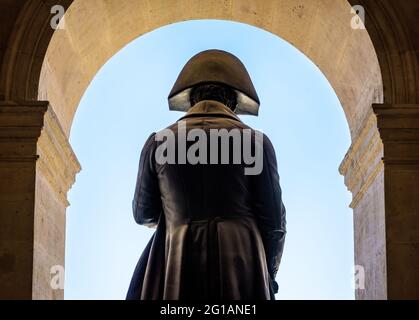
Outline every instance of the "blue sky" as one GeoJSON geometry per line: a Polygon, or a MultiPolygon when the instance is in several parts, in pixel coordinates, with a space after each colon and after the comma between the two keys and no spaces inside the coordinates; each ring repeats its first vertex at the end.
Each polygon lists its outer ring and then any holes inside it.
{"type": "Polygon", "coordinates": [[[339,100],[324,75],[310,60],[293,46],[274,35],[252,26],[226,21],[202,20],[171,24],[142,36],[130,43],[105,64],[93,80],[81,101],[73,123],[70,140],[83,168],[69,195],[71,205],[67,211],[65,299],[124,299],[136,263],[153,230],[137,225],[132,218],[131,205],[136,179],[140,151],[149,134],[165,127],[177,120],[183,113],[168,111],[167,96],[182,67],[190,57],[203,50],[216,48],[231,52],[243,61],[251,76],[261,101],[259,117],[241,116],[242,120],[254,128],[261,130],[269,136],[276,150],[284,202],[287,209],[287,236],[283,258],[278,275],[279,291],[276,299],[353,299],[354,295],[351,286],[351,275],[353,263],[353,233],[352,212],[348,207],[351,198],[337,169],[350,144],[349,129],[339,100]]]}

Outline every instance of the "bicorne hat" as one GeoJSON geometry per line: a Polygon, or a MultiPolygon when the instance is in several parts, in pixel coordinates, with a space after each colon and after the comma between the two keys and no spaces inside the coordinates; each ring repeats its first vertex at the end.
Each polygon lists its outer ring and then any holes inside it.
{"type": "Polygon", "coordinates": [[[169,105],[170,110],[186,111],[191,107],[190,98],[190,93],[193,87],[199,84],[210,83],[219,83],[229,86],[237,92],[237,106],[235,110],[236,114],[246,114],[257,115],[260,103],[259,99],[250,77],[243,63],[234,55],[225,51],[212,49],[201,52],[192,57],[183,68],[178,77],[168,97],[169,105]]]}

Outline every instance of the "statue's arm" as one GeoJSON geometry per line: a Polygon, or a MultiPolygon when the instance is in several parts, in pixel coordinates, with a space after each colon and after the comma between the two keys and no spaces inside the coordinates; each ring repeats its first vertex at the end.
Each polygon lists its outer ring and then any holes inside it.
{"type": "Polygon", "coordinates": [[[147,140],[142,150],[139,163],[138,173],[134,197],[132,204],[134,219],[138,224],[152,227],[156,225],[162,211],[162,207],[157,175],[155,168],[154,155],[154,149],[155,133],[153,133],[147,140]]]}
{"type": "Polygon", "coordinates": [[[283,251],[286,232],[286,211],[282,199],[282,193],[279,181],[275,151],[269,139],[264,134],[263,141],[263,167],[260,174],[254,176],[254,185],[253,189],[254,199],[254,209],[258,225],[262,238],[265,250],[268,270],[272,280],[275,279],[280,263],[283,251]]]}

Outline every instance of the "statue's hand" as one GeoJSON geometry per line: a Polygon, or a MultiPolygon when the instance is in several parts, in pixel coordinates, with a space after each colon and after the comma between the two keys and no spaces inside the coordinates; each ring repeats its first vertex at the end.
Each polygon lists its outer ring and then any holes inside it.
{"type": "Polygon", "coordinates": [[[270,278],[270,282],[271,290],[273,293],[274,294],[278,293],[278,291],[279,287],[277,281],[276,283],[275,279],[270,278]]]}

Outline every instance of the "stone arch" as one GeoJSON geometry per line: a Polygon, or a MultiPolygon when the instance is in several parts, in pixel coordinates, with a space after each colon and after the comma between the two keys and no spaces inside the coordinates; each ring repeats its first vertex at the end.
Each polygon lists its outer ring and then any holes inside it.
{"type": "Polygon", "coordinates": [[[338,1],[302,1],[298,3],[289,0],[252,2],[244,1],[226,1],[216,5],[211,2],[201,2],[179,1],[168,4],[164,1],[125,1],[122,5],[118,2],[94,0],[86,2],[76,0],[67,10],[65,20],[65,29],[55,31],[45,56],[39,83],[38,99],[50,102],[66,134],[70,131],[72,119],[80,99],[91,80],[102,65],[125,45],[143,34],[168,24],[180,21],[205,18],[230,20],[249,24],[266,30],[288,41],[310,58],[326,76],[339,97],[347,117],[352,136],[356,134],[362,124],[362,120],[372,103],[381,103],[383,94],[380,69],[373,45],[366,30],[355,30],[351,28],[351,20],[353,16],[350,5],[346,0],[338,1]],[[79,23],[81,18],[85,23],[79,23]]]}
{"type": "MultiPolygon", "coordinates": [[[[185,1],[171,2],[168,9],[166,1],[127,1],[123,3],[114,1],[106,2],[98,0],[80,1],[75,0],[67,10],[65,20],[65,29],[55,31],[45,56],[39,83],[38,99],[49,101],[65,134],[69,134],[73,117],[81,97],[96,73],[103,64],[124,46],[141,35],[168,24],[185,20],[206,18],[231,20],[248,24],[264,29],[284,39],[292,44],[314,62],[325,75],[331,84],[340,100],[348,122],[352,138],[357,138],[367,118],[372,116],[371,104],[383,102],[383,91],[380,68],[373,45],[366,30],[351,28],[351,7],[347,1],[302,1],[298,3],[289,0],[252,2],[244,1],[227,1],[215,7],[211,2],[193,2],[185,1]]],[[[373,142],[375,154],[380,154],[380,146],[377,133],[373,142]]],[[[381,245],[372,251],[383,251],[381,245]]],[[[373,123],[369,123],[369,131],[373,127],[373,123]]],[[[372,181],[377,177],[371,176],[372,181]]],[[[379,165],[377,159],[375,165],[379,165]]]]}
{"type": "MultiPolygon", "coordinates": [[[[52,290],[49,285],[49,265],[63,263],[66,196],[80,167],[67,141],[73,117],[80,99],[91,80],[102,65],[125,45],[142,34],[171,23],[194,19],[222,19],[245,23],[264,29],[283,38],[301,51],[317,65],[330,82],[342,104],[351,131],[352,145],[339,169],[352,193],[355,225],[355,261],[366,268],[366,289],[357,291],[357,298],[381,298],[419,294],[413,285],[407,290],[395,284],[403,269],[396,261],[412,254],[392,246],[400,236],[393,238],[388,221],[390,210],[399,200],[384,196],[393,171],[385,175],[385,164],[382,160],[384,136],[394,145],[392,127],[386,119],[394,116],[396,122],[418,112],[416,105],[418,98],[416,43],[412,42],[410,22],[414,21],[405,9],[396,11],[390,0],[380,4],[375,1],[367,0],[357,1],[365,7],[367,16],[367,30],[351,28],[351,0],[272,0],[251,2],[242,0],[208,1],[171,1],[63,0],[49,1],[31,0],[19,2],[14,9],[17,19],[5,50],[0,49],[2,72],[0,76],[0,93],[2,116],[6,115],[15,125],[6,127],[7,138],[21,137],[24,128],[31,127],[30,139],[25,140],[29,148],[12,144],[8,162],[17,161],[28,169],[28,181],[35,180],[32,189],[33,204],[24,209],[33,215],[34,224],[28,223],[22,228],[18,221],[9,223],[13,229],[25,229],[33,235],[23,239],[10,238],[15,245],[16,268],[10,271],[22,286],[15,288],[16,296],[40,298],[60,298],[63,292],[52,290]],[[66,9],[65,29],[55,31],[50,28],[51,6],[59,3],[66,9]],[[401,23],[401,16],[409,16],[405,23],[401,23]],[[388,103],[402,104],[398,109],[388,103]],[[376,113],[382,138],[377,129],[376,113]]],[[[411,152],[407,160],[397,157],[397,149],[390,149],[388,160],[411,165],[417,155],[411,152]]],[[[9,274],[5,288],[16,287],[9,274]]],[[[412,233],[410,250],[414,250],[416,233],[412,233]]],[[[409,129],[417,125],[410,122],[399,126],[409,129]]],[[[6,166],[7,172],[14,180],[17,175],[6,166]]],[[[407,275],[417,280],[413,269],[407,275]]],[[[13,210],[18,206],[14,202],[9,206],[13,210]]],[[[418,137],[409,135],[410,141],[418,137]]],[[[412,223],[413,216],[406,219],[412,223]]]]}

